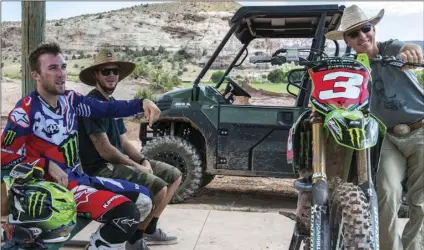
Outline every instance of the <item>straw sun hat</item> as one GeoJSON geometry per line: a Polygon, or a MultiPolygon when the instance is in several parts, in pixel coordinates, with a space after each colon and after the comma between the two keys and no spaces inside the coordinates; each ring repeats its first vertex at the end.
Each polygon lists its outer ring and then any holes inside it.
{"type": "Polygon", "coordinates": [[[362,10],[356,5],[352,5],[344,9],[343,15],[341,19],[341,23],[338,30],[328,32],[325,36],[331,40],[344,40],[343,33],[354,30],[366,23],[370,23],[373,25],[375,25],[380,22],[380,21],[384,15],[384,9],[381,9],[377,15],[369,19],[362,10]]]}
{"type": "Polygon", "coordinates": [[[118,81],[120,81],[132,73],[136,66],[133,62],[118,61],[112,51],[107,49],[103,49],[99,51],[94,60],[94,63],[90,67],[86,68],[80,72],[79,77],[82,82],[86,84],[91,86],[95,86],[97,81],[96,80],[94,71],[100,67],[100,66],[105,65],[110,63],[114,63],[118,65],[120,69],[119,77],[118,81]]]}

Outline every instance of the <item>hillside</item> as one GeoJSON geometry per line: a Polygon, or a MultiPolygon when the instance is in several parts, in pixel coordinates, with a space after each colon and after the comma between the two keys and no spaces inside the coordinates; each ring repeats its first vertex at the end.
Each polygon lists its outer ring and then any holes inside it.
{"type": "MultiPolygon", "coordinates": [[[[204,2],[199,3],[190,2],[170,3],[142,5],[112,11],[57,20],[49,20],[46,24],[46,40],[55,41],[66,46],[67,55],[81,51],[92,53],[99,47],[106,44],[118,47],[140,48],[144,47],[148,48],[162,46],[169,50],[176,50],[183,47],[203,49],[211,47],[215,41],[223,36],[228,28],[227,21],[235,10],[241,6],[236,3],[221,3],[215,4],[204,2]]],[[[8,56],[14,56],[20,51],[21,35],[20,22],[3,22],[2,27],[2,50],[8,56]]]]}
{"type": "MultiPolygon", "coordinates": [[[[229,29],[228,21],[241,5],[235,1],[219,2],[196,2],[183,0],[178,2],[137,5],[132,7],[100,13],[78,16],[66,19],[46,20],[46,41],[57,41],[61,45],[69,65],[69,75],[72,80],[78,81],[77,77],[80,70],[92,63],[92,57],[100,47],[106,46],[111,47],[118,53],[121,58],[139,62],[143,61],[156,68],[161,67],[176,74],[184,81],[192,81],[200,71],[202,66],[216,48],[229,29]],[[165,51],[159,57],[157,51],[165,51]]],[[[4,74],[11,78],[20,78],[21,26],[20,22],[2,22],[1,50],[4,74]]],[[[312,39],[284,39],[283,44],[281,40],[269,39],[253,41],[249,48],[249,54],[252,55],[258,52],[270,54],[281,47],[309,47],[312,39]]],[[[225,68],[231,61],[241,47],[239,42],[233,37],[224,48],[213,69],[225,68]]],[[[245,72],[235,72],[241,76],[258,76],[256,72],[245,68],[245,72]]],[[[329,40],[327,45],[331,51],[335,45],[329,40]]],[[[423,45],[423,41],[412,41],[419,44],[423,45]]],[[[203,80],[209,80],[210,72],[203,80]]],[[[341,52],[345,44],[341,41],[341,52]]],[[[243,65],[248,64],[248,59],[243,65]]]]}
{"type": "MultiPolygon", "coordinates": [[[[86,54],[95,52],[99,47],[107,45],[123,49],[130,48],[131,50],[163,46],[167,51],[176,51],[184,47],[187,52],[199,57],[211,54],[228,30],[228,21],[234,13],[241,5],[235,2],[194,2],[182,1],[178,2],[140,5],[107,12],[78,16],[66,19],[54,20],[48,20],[46,24],[46,40],[55,41],[65,46],[65,53],[70,56],[77,55],[82,51],[86,54]]],[[[19,57],[21,42],[21,31],[20,22],[2,22],[2,47],[3,57],[13,58],[19,57]]],[[[294,39],[289,43],[304,46],[304,39],[294,39]]],[[[253,46],[260,49],[270,46],[260,43],[253,46]]],[[[224,49],[234,50],[240,47],[229,45],[224,49]]],[[[279,44],[275,43],[272,47],[278,48],[279,44]]]]}

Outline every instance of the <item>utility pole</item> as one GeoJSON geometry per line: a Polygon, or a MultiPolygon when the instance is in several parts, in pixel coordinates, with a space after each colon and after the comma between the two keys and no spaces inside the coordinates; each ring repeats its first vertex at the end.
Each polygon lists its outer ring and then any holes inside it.
{"type": "Polygon", "coordinates": [[[30,69],[28,63],[28,57],[30,52],[42,42],[44,42],[45,38],[46,9],[46,5],[45,1],[22,1],[21,39],[21,52],[22,84],[21,93],[22,91],[22,96],[25,96],[36,88],[36,81],[32,79],[30,69]]]}

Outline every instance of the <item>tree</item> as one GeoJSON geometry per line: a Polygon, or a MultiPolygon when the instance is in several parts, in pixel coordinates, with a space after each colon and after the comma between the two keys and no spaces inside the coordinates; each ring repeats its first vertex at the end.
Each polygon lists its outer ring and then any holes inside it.
{"type": "Polygon", "coordinates": [[[282,69],[277,69],[270,71],[267,77],[268,80],[273,83],[279,83],[286,82],[287,78],[287,73],[282,69]]]}
{"type": "Polygon", "coordinates": [[[218,71],[214,72],[211,76],[211,78],[210,78],[212,82],[216,83],[221,79],[224,74],[224,72],[222,71],[218,71]]]}
{"type": "Polygon", "coordinates": [[[158,49],[158,53],[161,54],[165,54],[166,52],[165,48],[161,45],[160,45],[158,49]]]}

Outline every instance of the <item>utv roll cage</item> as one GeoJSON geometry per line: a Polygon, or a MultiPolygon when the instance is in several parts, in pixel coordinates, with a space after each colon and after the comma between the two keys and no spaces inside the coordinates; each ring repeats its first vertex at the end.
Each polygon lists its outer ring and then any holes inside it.
{"type": "MultiPolygon", "coordinates": [[[[211,66],[225,45],[233,34],[241,42],[243,46],[228,67],[215,87],[219,88],[227,76],[234,67],[241,65],[248,56],[248,52],[247,48],[251,41],[257,38],[313,38],[312,42],[311,49],[317,51],[323,51],[325,43],[325,33],[337,29],[345,6],[343,5],[303,5],[289,6],[246,6],[239,9],[229,21],[230,29],[207,62],[193,83],[191,101],[198,101],[199,95],[199,83],[211,66]],[[244,52],[246,53],[241,62],[236,64],[244,52]]],[[[301,89],[305,89],[308,91],[300,91],[295,106],[298,107],[307,107],[309,100],[307,93],[310,93],[311,86],[308,82],[308,77],[305,77],[300,87],[301,89]]],[[[318,54],[311,52],[306,60],[313,61],[318,59],[318,54]]],[[[334,41],[336,49],[335,56],[339,55],[339,43],[334,41]]],[[[346,53],[350,53],[350,48],[346,47],[346,53]]]]}

